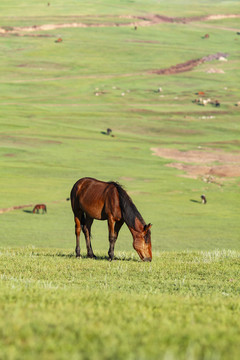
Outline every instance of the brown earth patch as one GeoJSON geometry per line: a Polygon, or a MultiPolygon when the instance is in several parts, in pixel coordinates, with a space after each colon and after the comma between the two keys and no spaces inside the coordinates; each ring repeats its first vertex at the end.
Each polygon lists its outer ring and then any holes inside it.
{"type": "MultiPolygon", "coordinates": [[[[123,22],[109,22],[104,23],[100,22],[88,23],[78,22],[58,24],[48,24],[28,26],[16,27],[8,26],[0,27],[0,34],[16,34],[16,36],[21,36],[20,33],[23,32],[48,31],[65,28],[76,28],[99,27],[114,27],[129,26],[133,27],[138,26],[150,26],[155,25],[161,23],[181,23],[185,24],[191,22],[199,21],[218,20],[229,18],[239,18],[240,16],[239,14],[229,14],[215,15],[192,17],[187,18],[185,17],[169,17],[156,14],[148,14],[145,16],[130,16],[132,15],[119,16],[118,19],[124,19],[133,20],[135,21],[123,22]]],[[[95,19],[102,19],[99,16],[95,19]]]]}
{"type": "Polygon", "coordinates": [[[120,180],[127,181],[132,181],[135,179],[131,177],[121,177],[120,180]]]}
{"type": "Polygon", "coordinates": [[[6,157],[14,157],[17,155],[12,153],[8,153],[3,155],[6,157]]]}
{"type": "Polygon", "coordinates": [[[170,163],[165,166],[172,167],[187,172],[189,176],[195,178],[199,176],[207,176],[230,177],[240,177],[240,152],[236,153],[230,153],[215,149],[216,150],[210,149],[195,150],[185,151],[180,151],[176,149],[162,148],[151,148],[153,155],[159,156],[166,159],[176,160],[180,162],[176,163],[170,163]],[[189,163],[196,163],[194,164],[187,164],[189,163]]]}
{"type": "MultiPolygon", "coordinates": [[[[14,206],[6,208],[1,208],[0,210],[0,214],[1,214],[15,210],[23,209],[24,208],[32,207],[36,204],[29,204],[27,205],[22,205],[14,206]]],[[[64,202],[69,200],[69,198],[63,200],[59,200],[53,201],[50,203],[57,203],[64,202]]]]}
{"type": "Polygon", "coordinates": [[[31,207],[34,205],[32,204],[27,204],[29,205],[25,205],[13,206],[8,208],[4,208],[0,209],[0,214],[8,212],[15,210],[21,209],[29,207],[31,207]]]}
{"type": "Polygon", "coordinates": [[[240,164],[240,153],[236,155],[236,154],[227,153],[220,150],[207,149],[208,151],[204,149],[200,150],[180,151],[176,149],[162,148],[150,148],[155,153],[152,155],[156,155],[164,158],[176,160],[189,163],[203,163],[208,164],[214,162],[227,163],[225,162],[236,164],[240,164]]]}
{"type": "Polygon", "coordinates": [[[161,44],[161,42],[159,41],[154,41],[140,40],[127,40],[126,42],[141,43],[157,44],[161,44]]]}
{"type": "Polygon", "coordinates": [[[178,163],[173,163],[165,165],[188,173],[188,176],[192,178],[196,178],[200,176],[208,176],[229,177],[240,177],[240,166],[238,165],[223,165],[211,166],[193,165],[178,163]]]}
{"type": "Polygon", "coordinates": [[[218,52],[220,53],[212,54],[208,55],[201,58],[190,60],[183,63],[180,63],[176,65],[164,69],[152,70],[147,73],[150,73],[160,75],[167,75],[176,74],[184,72],[190,71],[196,67],[197,66],[203,63],[215,60],[219,60],[221,58],[227,59],[228,55],[227,53],[218,52]]]}
{"type": "Polygon", "coordinates": [[[204,62],[203,59],[197,59],[193,60],[190,60],[186,62],[175,65],[168,68],[163,69],[155,70],[150,71],[150,73],[161,75],[168,75],[175,74],[192,70],[195,67],[204,62]]]}

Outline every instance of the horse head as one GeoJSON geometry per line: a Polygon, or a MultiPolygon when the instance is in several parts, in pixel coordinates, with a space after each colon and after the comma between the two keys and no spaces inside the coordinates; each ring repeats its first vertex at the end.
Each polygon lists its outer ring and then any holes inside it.
{"type": "Polygon", "coordinates": [[[143,229],[141,232],[135,231],[133,234],[134,241],[133,244],[134,249],[136,250],[141,260],[150,262],[152,259],[152,254],[151,237],[151,233],[150,229],[152,225],[148,224],[149,225],[144,225],[143,229]]]}

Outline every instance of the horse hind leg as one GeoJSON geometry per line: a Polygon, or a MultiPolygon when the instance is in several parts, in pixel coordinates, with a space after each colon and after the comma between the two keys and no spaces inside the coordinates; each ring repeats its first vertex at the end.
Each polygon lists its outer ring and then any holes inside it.
{"type": "Polygon", "coordinates": [[[90,258],[96,258],[96,257],[93,252],[91,244],[91,228],[93,221],[93,219],[87,216],[86,219],[85,223],[82,228],[85,236],[87,251],[87,257],[90,258]]]}
{"type": "Polygon", "coordinates": [[[81,227],[83,226],[84,222],[84,215],[83,212],[80,216],[76,216],[76,214],[74,218],[75,222],[75,227],[76,243],[75,254],[76,252],[76,257],[80,257],[80,237],[81,227]],[[80,220],[81,218],[81,222],[80,220]]]}

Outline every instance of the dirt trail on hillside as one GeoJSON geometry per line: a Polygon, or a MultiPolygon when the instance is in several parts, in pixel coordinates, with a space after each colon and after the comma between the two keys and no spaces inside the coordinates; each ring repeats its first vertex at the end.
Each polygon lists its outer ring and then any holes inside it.
{"type": "Polygon", "coordinates": [[[15,210],[26,208],[31,207],[33,207],[33,204],[27,204],[29,205],[25,205],[13,206],[8,208],[4,208],[0,209],[0,214],[8,212],[15,210]]]}
{"type": "Polygon", "coordinates": [[[227,53],[215,53],[217,54],[213,54],[206,56],[202,58],[190,60],[170,67],[169,68],[154,70],[149,71],[148,73],[151,73],[161,75],[168,75],[180,73],[189,71],[191,70],[200,64],[211,61],[216,60],[220,60],[218,59],[223,58],[227,59],[228,55],[227,53]]]}
{"type": "Polygon", "coordinates": [[[208,148],[207,149],[184,151],[180,151],[176,149],[164,148],[151,148],[153,155],[155,155],[166,159],[177,160],[177,163],[170,163],[166,165],[166,166],[175,168],[179,170],[185,171],[189,177],[196,178],[199,176],[217,176],[223,178],[227,177],[229,178],[236,177],[240,177],[240,152],[234,153],[228,153],[221,150],[212,149],[208,148]]]}
{"type": "MultiPolygon", "coordinates": [[[[161,23],[180,23],[184,24],[192,22],[214,20],[218,20],[230,18],[240,18],[240,14],[230,14],[202,16],[185,18],[186,17],[170,17],[159,15],[154,14],[150,14],[143,17],[139,16],[133,16],[129,15],[123,16],[119,16],[118,19],[124,19],[135,20],[133,21],[126,22],[92,23],[88,24],[81,22],[68,23],[58,24],[48,24],[28,26],[16,27],[7,26],[3,27],[0,27],[0,35],[9,34],[13,34],[19,36],[24,36],[24,32],[47,31],[58,29],[69,28],[77,28],[100,27],[124,27],[128,26],[133,27],[152,26],[161,23]]],[[[100,17],[96,17],[96,19],[100,19],[100,17]]]]}
{"type": "MultiPolygon", "coordinates": [[[[32,207],[36,205],[34,204],[29,204],[27,205],[22,205],[14,206],[6,208],[1,208],[0,210],[0,214],[1,214],[15,210],[16,210],[32,207]]],[[[58,203],[67,201],[69,199],[64,199],[66,200],[59,200],[53,201],[50,203],[58,203]]]]}

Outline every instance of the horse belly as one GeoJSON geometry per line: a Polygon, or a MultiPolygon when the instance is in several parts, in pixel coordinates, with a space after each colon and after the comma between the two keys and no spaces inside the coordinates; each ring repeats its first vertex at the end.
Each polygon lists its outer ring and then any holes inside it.
{"type": "Polygon", "coordinates": [[[104,203],[97,201],[93,201],[89,202],[86,203],[82,202],[81,201],[80,205],[83,211],[90,217],[94,219],[101,220],[105,220],[107,219],[107,215],[105,212],[104,207],[104,203]]]}

